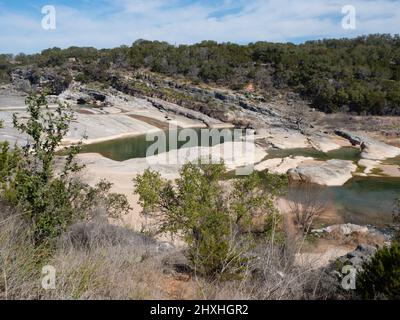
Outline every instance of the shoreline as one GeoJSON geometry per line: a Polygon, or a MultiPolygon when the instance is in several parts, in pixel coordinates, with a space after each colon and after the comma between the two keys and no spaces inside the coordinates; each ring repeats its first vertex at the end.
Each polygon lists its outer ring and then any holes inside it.
{"type": "MultiPolygon", "coordinates": [[[[128,138],[136,137],[159,132],[166,132],[170,129],[164,129],[153,127],[156,129],[152,129],[140,132],[134,132],[124,133],[97,138],[84,139],[80,140],[76,139],[66,139],[62,141],[60,148],[67,147],[80,142],[85,146],[90,145],[106,142],[121,140],[128,138]]],[[[184,126],[179,126],[175,127],[179,130],[182,129],[230,129],[235,128],[233,124],[220,125],[207,127],[208,126],[201,124],[196,125],[184,126]]]]}
{"type": "Polygon", "coordinates": [[[126,138],[130,138],[144,135],[152,133],[155,133],[164,131],[164,130],[157,128],[156,128],[152,130],[148,130],[145,132],[134,132],[124,133],[113,135],[98,138],[84,139],[79,140],[75,139],[66,139],[62,141],[61,146],[63,147],[67,147],[80,142],[81,141],[83,146],[84,145],[90,145],[99,143],[112,141],[117,140],[121,140],[126,138]]]}

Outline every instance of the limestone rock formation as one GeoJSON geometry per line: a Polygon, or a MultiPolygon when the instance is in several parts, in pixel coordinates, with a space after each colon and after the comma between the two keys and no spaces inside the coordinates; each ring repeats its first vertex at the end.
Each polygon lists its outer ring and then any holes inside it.
{"type": "Polygon", "coordinates": [[[356,171],[357,167],[352,161],[340,160],[333,159],[325,162],[317,161],[313,163],[307,164],[303,164],[295,168],[288,171],[289,180],[294,181],[313,183],[321,185],[330,186],[340,186],[344,184],[352,178],[352,173],[356,171]]]}
{"type": "Polygon", "coordinates": [[[388,145],[388,144],[366,137],[350,132],[341,130],[337,130],[334,132],[338,135],[343,137],[347,139],[354,145],[359,145],[362,151],[361,156],[362,158],[372,160],[383,160],[388,158],[392,158],[396,157],[400,155],[400,148],[388,145]]]}
{"type": "Polygon", "coordinates": [[[269,159],[262,162],[254,166],[256,171],[260,171],[269,170],[269,172],[279,174],[286,174],[288,170],[295,168],[302,163],[306,161],[313,161],[314,159],[310,157],[307,157],[298,156],[294,157],[287,157],[282,159],[280,158],[269,159]]]}

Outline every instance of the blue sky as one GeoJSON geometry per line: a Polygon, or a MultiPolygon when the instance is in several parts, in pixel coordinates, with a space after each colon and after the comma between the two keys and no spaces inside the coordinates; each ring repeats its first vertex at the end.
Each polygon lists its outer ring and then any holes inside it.
{"type": "Polygon", "coordinates": [[[221,42],[247,43],[257,41],[290,42],[298,43],[308,40],[326,38],[351,37],[371,33],[400,33],[400,0],[178,0],[36,0],[0,0],[0,53],[34,53],[53,46],[64,48],[74,45],[107,48],[123,45],[129,45],[137,39],[161,40],[176,44],[188,44],[206,40],[215,40],[221,42]],[[346,30],[341,27],[342,14],[341,10],[344,5],[353,5],[356,10],[356,30],[346,30]],[[40,11],[44,5],[53,5],[56,10],[56,30],[44,30],[41,26],[41,21],[44,16],[40,11]]]}

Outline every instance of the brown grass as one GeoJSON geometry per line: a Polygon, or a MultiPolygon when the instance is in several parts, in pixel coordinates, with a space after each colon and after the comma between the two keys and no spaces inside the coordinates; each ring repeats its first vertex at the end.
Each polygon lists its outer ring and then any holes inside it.
{"type": "Polygon", "coordinates": [[[351,246],[355,247],[360,244],[366,244],[376,246],[380,246],[384,244],[385,240],[383,236],[381,235],[368,233],[354,232],[349,235],[343,235],[339,230],[335,230],[326,236],[326,240],[333,240],[339,245],[351,246]]]}
{"type": "Polygon", "coordinates": [[[8,212],[0,217],[0,250],[1,255],[0,266],[0,299],[7,299],[171,299],[260,299],[307,299],[324,298],[316,295],[320,272],[313,266],[295,265],[295,254],[301,250],[302,239],[292,238],[283,243],[268,241],[259,244],[253,253],[257,256],[247,267],[242,277],[225,281],[214,281],[189,273],[178,273],[164,264],[165,257],[176,254],[176,248],[164,251],[158,242],[132,230],[110,225],[106,220],[99,218],[91,222],[81,222],[73,226],[59,241],[54,252],[49,253],[34,247],[24,224],[16,213],[8,209],[1,212],[8,212]],[[52,290],[45,290],[41,287],[42,271],[43,265],[52,265],[56,271],[56,288],[52,290]]]}
{"type": "Polygon", "coordinates": [[[64,236],[51,256],[39,249],[33,246],[25,225],[18,216],[14,215],[4,218],[3,214],[0,219],[0,252],[1,256],[0,265],[1,276],[0,281],[0,299],[171,299],[169,289],[166,285],[161,260],[165,253],[161,252],[155,243],[134,232],[109,225],[105,222],[96,221],[90,224],[86,223],[74,226],[69,233],[64,236]],[[45,290],[41,287],[42,269],[43,265],[52,265],[56,271],[56,290],[45,290]]]}

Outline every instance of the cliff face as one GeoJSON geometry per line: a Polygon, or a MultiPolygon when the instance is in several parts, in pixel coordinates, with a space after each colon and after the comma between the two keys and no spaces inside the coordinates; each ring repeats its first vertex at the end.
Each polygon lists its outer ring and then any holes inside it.
{"type": "Polygon", "coordinates": [[[26,67],[24,68],[18,68],[14,70],[10,73],[11,81],[15,89],[28,93],[32,91],[41,90],[46,90],[49,94],[54,95],[59,95],[68,88],[72,80],[71,76],[59,69],[53,68],[40,68],[26,67]]]}
{"type": "MultiPolygon", "coordinates": [[[[371,118],[359,116],[355,122],[351,120],[354,116],[343,113],[337,115],[347,119],[338,121],[335,115],[328,115],[311,108],[309,103],[293,92],[286,90],[268,92],[257,89],[253,86],[240,90],[234,90],[224,87],[190,81],[183,77],[170,77],[143,69],[132,70],[128,68],[124,70],[114,65],[110,66],[99,72],[97,80],[80,79],[88,66],[78,59],[67,63],[62,67],[18,67],[11,72],[12,84],[14,91],[27,93],[32,91],[45,90],[52,96],[51,101],[59,99],[64,100],[78,108],[92,107],[96,108],[117,107],[131,98],[140,99],[163,113],[178,115],[199,121],[210,127],[217,127],[226,124],[241,128],[255,129],[257,133],[264,135],[272,146],[282,145],[274,143],[274,137],[291,137],[283,140],[283,145],[296,147],[312,147],[325,152],[331,150],[332,134],[350,131],[353,135],[368,136],[360,145],[363,150],[363,159],[383,159],[398,156],[398,148],[391,147],[392,141],[388,141],[389,146],[375,141],[386,140],[382,135],[381,128],[385,129],[384,133],[392,133],[396,138],[396,124],[400,119],[396,117],[382,117],[378,120],[383,123],[375,130],[376,137],[371,136],[371,118]],[[309,142],[297,143],[296,136],[300,134],[300,140],[309,142]],[[393,122],[390,126],[384,123],[389,120],[393,122]],[[354,128],[355,123],[361,128],[354,128]],[[275,129],[282,130],[278,134],[275,129]]],[[[332,148],[337,148],[336,143],[332,148]]]]}
{"type": "Polygon", "coordinates": [[[41,67],[33,66],[16,68],[10,74],[12,83],[11,85],[14,90],[26,93],[34,91],[44,91],[53,96],[67,99],[70,103],[78,105],[90,105],[100,107],[113,106],[113,99],[125,94],[129,96],[148,100],[155,108],[199,120],[210,126],[214,121],[229,123],[237,127],[258,129],[267,126],[283,126],[294,129],[297,127],[295,118],[290,113],[294,104],[303,105],[307,104],[295,94],[281,94],[265,92],[254,92],[252,85],[252,90],[233,90],[226,88],[194,83],[182,78],[172,78],[153,73],[146,70],[121,70],[115,67],[111,67],[104,71],[100,81],[83,81],[80,76],[86,67],[76,61],[67,63],[64,68],[54,67],[41,67]]]}

